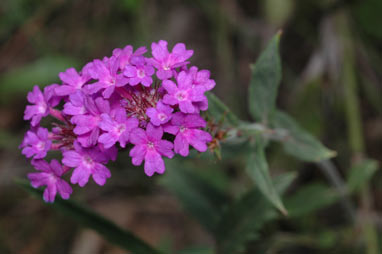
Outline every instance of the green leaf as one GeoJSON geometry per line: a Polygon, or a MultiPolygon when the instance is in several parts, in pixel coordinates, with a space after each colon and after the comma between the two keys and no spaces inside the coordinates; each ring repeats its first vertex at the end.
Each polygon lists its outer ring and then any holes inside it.
{"type": "Polygon", "coordinates": [[[353,166],[350,170],[349,177],[348,175],[347,185],[349,189],[350,192],[361,190],[364,185],[370,180],[373,175],[378,169],[378,163],[376,160],[368,159],[364,159],[353,166]]]}
{"type": "MultiPolygon", "coordinates": [[[[69,200],[64,200],[58,197],[57,196],[55,202],[47,205],[52,207],[76,220],[83,225],[92,229],[97,232],[110,242],[136,254],[160,254],[160,252],[154,249],[147,244],[132,233],[121,228],[112,222],[86,208],[85,208],[74,202],[69,200]]],[[[18,180],[17,183],[19,185],[25,190],[41,199],[43,192],[41,189],[33,189],[28,182],[23,180],[18,180]]]]}
{"type": "Polygon", "coordinates": [[[289,217],[297,217],[301,216],[306,215],[320,209],[333,203],[339,199],[338,193],[329,187],[325,185],[318,183],[311,183],[302,187],[295,193],[288,197],[284,198],[284,202],[287,209],[289,217]]]}
{"type": "Polygon", "coordinates": [[[185,164],[185,160],[177,160],[174,159],[166,161],[166,174],[160,179],[160,183],[170,190],[178,199],[186,211],[193,215],[206,229],[212,233],[214,233],[223,208],[229,201],[228,197],[211,182],[211,183],[195,173],[195,170],[189,169],[185,164]]]}
{"type": "Polygon", "coordinates": [[[230,109],[217,97],[212,93],[206,91],[206,95],[208,99],[208,103],[209,105],[208,109],[208,113],[211,114],[214,119],[219,122],[225,120],[233,126],[237,126],[239,124],[239,120],[236,115],[234,115],[230,109]]]}
{"type": "Polygon", "coordinates": [[[30,64],[10,71],[0,76],[0,99],[3,103],[13,98],[10,94],[19,93],[24,93],[32,89],[34,85],[39,85],[41,88],[52,83],[59,81],[58,74],[64,71],[68,68],[76,65],[76,61],[72,59],[64,57],[51,57],[47,58],[42,58],[30,64]]]}
{"type": "Polygon", "coordinates": [[[259,137],[251,147],[252,152],[248,158],[246,169],[249,175],[259,188],[262,193],[267,197],[272,204],[284,214],[288,214],[277,192],[273,183],[270,175],[268,165],[265,156],[264,146],[262,142],[263,142],[259,137]]]}
{"type": "Polygon", "coordinates": [[[285,113],[280,111],[276,111],[273,120],[273,124],[275,128],[279,128],[285,130],[285,136],[281,141],[283,145],[286,152],[304,161],[317,162],[336,156],[336,152],[328,149],[319,141],[313,136],[297,124],[294,119],[285,113]]]}
{"type": "Polygon", "coordinates": [[[249,111],[253,118],[264,123],[268,122],[275,108],[275,104],[279,85],[281,80],[281,63],[278,51],[279,43],[281,32],[278,32],[273,38],[253,66],[251,66],[252,70],[252,75],[249,90],[249,111]]]}
{"type": "MultiPolygon", "coordinates": [[[[245,249],[245,243],[256,238],[257,231],[261,229],[264,224],[269,221],[278,217],[279,215],[275,210],[271,204],[260,191],[257,187],[248,192],[236,202],[227,208],[223,214],[220,221],[217,232],[217,253],[222,254],[227,254],[238,253],[245,249]]],[[[279,194],[283,193],[295,178],[297,174],[293,173],[287,173],[279,176],[274,179],[275,185],[279,194]]]]}
{"type": "Polygon", "coordinates": [[[275,188],[278,194],[280,195],[284,193],[291,184],[296,178],[297,177],[297,173],[295,172],[288,172],[274,177],[272,182],[274,182],[275,188]]]}

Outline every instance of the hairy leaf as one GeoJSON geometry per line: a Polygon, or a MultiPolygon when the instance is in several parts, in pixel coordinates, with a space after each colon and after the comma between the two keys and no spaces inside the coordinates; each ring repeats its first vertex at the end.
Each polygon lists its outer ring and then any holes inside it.
{"type": "Polygon", "coordinates": [[[253,144],[251,148],[252,152],[248,158],[246,169],[249,175],[256,184],[260,190],[269,200],[273,205],[283,213],[287,215],[287,211],[285,209],[272,181],[269,171],[268,165],[265,156],[264,146],[260,138],[258,138],[255,144],[253,144]]]}
{"type": "Polygon", "coordinates": [[[347,182],[348,187],[351,192],[359,190],[370,180],[373,175],[378,169],[378,162],[375,160],[369,159],[365,159],[354,165],[350,170],[350,171],[347,182]]]}
{"type": "Polygon", "coordinates": [[[283,145],[286,152],[300,159],[305,161],[316,162],[330,158],[335,156],[336,152],[328,149],[319,141],[313,136],[297,124],[294,119],[285,113],[280,111],[276,111],[274,116],[273,123],[275,128],[285,129],[285,135],[281,141],[283,145]]]}
{"type": "Polygon", "coordinates": [[[312,183],[302,187],[295,193],[290,196],[285,198],[284,202],[289,214],[289,217],[297,217],[305,215],[313,212],[331,204],[338,200],[339,194],[329,187],[323,184],[317,183],[312,183]]]}
{"type": "Polygon", "coordinates": [[[280,32],[275,35],[266,48],[252,67],[252,75],[249,90],[249,111],[254,119],[266,123],[270,120],[271,115],[274,111],[278,88],[281,80],[281,64],[278,50],[280,37],[281,33],[280,32]]]}

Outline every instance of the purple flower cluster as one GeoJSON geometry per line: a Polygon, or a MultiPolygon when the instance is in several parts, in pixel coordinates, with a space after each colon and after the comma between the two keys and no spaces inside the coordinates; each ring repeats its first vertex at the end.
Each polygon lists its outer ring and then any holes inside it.
{"type": "Polygon", "coordinates": [[[26,134],[20,147],[25,156],[32,159],[32,165],[40,172],[27,174],[32,186],[36,188],[46,186],[43,197],[46,202],[53,202],[57,193],[64,199],[68,199],[72,192],[71,186],[62,177],[67,173],[71,174],[70,183],[84,187],[92,176],[95,183],[102,186],[112,174],[105,165],[111,160],[116,160],[118,148],[132,147],[129,153],[135,166],[144,163],[144,172],[151,177],[155,172],[161,174],[165,172],[165,165],[162,157],[172,158],[176,154],[189,156],[189,145],[200,152],[205,152],[212,138],[210,134],[203,130],[206,126],[206,122],[199,113],[208,109],[208,103],[205,93],[215,86],[214,80],[210,79],[210,72],[206,70],[198,70],[196,66],[188,67],[188,60],[193,54],[193,50],[187,50],[183,43],[177,43],[169,53],[166,40],[151,44],[151,57],[143,56],[147,51],[145,47],[141,47],[134,51],[132,46],[114,50],[111,57],[105,57],[101,60],[97,59],[85,65],[80,72],[71,67],[58,75],[62,83],[49,85],[42,91],[36,85],[27,97],[30,104],[26,107],[24,119],[31,120],[31,128],[26,134]],[[49,151],[59,151],[62,155],[61,163],[54,159],[49,163],[44,160],[49,151]],[[54,121],[50,130],[40,126],[41,119],[48,116],[53,117],[54,121]]]}

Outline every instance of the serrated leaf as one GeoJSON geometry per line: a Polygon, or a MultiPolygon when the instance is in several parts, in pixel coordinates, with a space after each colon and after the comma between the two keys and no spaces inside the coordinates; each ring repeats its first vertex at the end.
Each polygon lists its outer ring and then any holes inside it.
{"type": "Polygon", "coordinates": [[[269,200],[272,204],[284,214],[288,214],[277,192],[273,183],[269,172],[269,168],[265,156],[264,145],[261,143],[263,142],[259,137],[252,146],[250,151],[252,151],[248,158],[247,163],[246,170],[249,175],[256,184],[260,190],[269,200]]]}
{"type": "MultiPolygon", "coordinates": [[[[248,192],[236,202],[227,208],[223,214],[220,221],[217,232],[217,253],[222,254],[227,254],[238,253],[245,249],[245,243],[256,238],[257,231],[260,230],[265,223],[275,218],[279,215],[275,210],[271,204],[260,191],[257,187],[248,192]]],[[[294,172],[281,175],[275,178],[274,180],[278,193],[281,195],[287,188],[295,178],[296,174],[294,172]]]]}
{"type": "Polygon", "coordinates": [[[350,170],[347,182],[347,185],[350,192],[357,191],[361,189],[371,178],[376,171],[378,170],[378,163],[376,160],[368,159],[364,159],[353,166],[350,170]]]}
{"type": "Polygon", "coordinates": [[[280,32],[275,35],[266,48],[261,54],[256,62],[252,67],[252,75],[249,88],[249,111],[252,117],[256,120],[266,123],[268,122],[275,108],[275,104],[279,85],[281,80],[281,64],[278,50],[280,37],[281,33],[280,32]]]}
{"type": "Polygon", "coordinates": [[[206,95],[208,99],[208,110],[207,112],[218,122],[228,120],[226,121],[232,125],[232,126],[236,126],[239,124],[239,120],[235,114],[217,97],[212,93],[210,92],[206,92],[206,95]]]}
{"type": "Polygon", "coordinates": [[[188,168],[183,161],[172,160],[166,162],[166,174],[160,179],[160,183],[170,190],[177,198],[185,209],[185,211],[193,215],[209,232],[214,233],[223,208],[229,201],[228,197],[220,190],[216,188],[214,184],[210,183],[198,175],[191,169],[188,168]]]}
{"type": "Polygon", "coordinates": [[[337,201],[339,197],[338,193],[329,187],[323,184],[317,183],[311,183],[302,187],[295,193],[288,197],[284,198],[284,202],[286,207],[288,211],[289,217],[297,217],[305,215],[311,213],[327,206],[337,201]]]}
{"type": "MultiPolygon", "coordinates": [[[[56,196],[56,201],[52,204],[45,204],[74,219],[81,224],[94,230],[110,242],[136,254],[158,254],[162,253],[154,249],[132,233],[121,228],[112,222],[75,202],[70,200],[64,200],[56,196]]],[[[41,199],[43,192],[41,189],[35,189],[30,186],[29,182],[20,180],[16,183],[25,190],[41,199]]]]}
{"type": "Polygon", "coordinates": [[[294,119],[285,113],[280,111],[276,111],[272,122],[275,128],[279,128],[285,130],[285,137],[281,141],[283,145],[286,152],[300,159],[305,161],[316,162],[324,160],[336,156],[336,152],[328,149],[319,141],[313,136],[297,124],[294,119]]]}

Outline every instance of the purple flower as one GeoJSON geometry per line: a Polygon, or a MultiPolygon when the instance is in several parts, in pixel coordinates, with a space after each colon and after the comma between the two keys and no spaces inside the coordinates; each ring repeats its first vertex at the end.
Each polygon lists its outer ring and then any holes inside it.
{"type": "Polygon", "coordinates": [[[189,145],[193,146],[197,151],[201,152],[205,152],[207,149],[207,144],[205,144],[213,139],[209,133],[197,128],[203,128],[207,125],[203,118],[196,114],[188,114],[188,115],[178,112],[173,115],[171,122],[171,125],[167,125],[164,130],[169,133],[176,135],[174,143],[174,148],[175,152],[183,156],[187,156],[189,153],[189,145]]]}
{"type": "Polygon", "coordinates": [[[30,103],[35,105],[27,105],[24,114],[24,120],[32,120],[30,125],[34,126],[38,125],[42,118],[42,117],[46,117],[49,113],[49,107],[55,107],[59,102],[59,98],[55,95],[54,90],[58,85],[54,84],[44,88],[44,92],[43,94],[38,86],[34,86],[33,91],[28,93],[27,98],[30,103]]]}
{"type": "Polygon", "coordinates": [[[60,96],[64,96],[72,94],[78,90],[80,90],[85,83],[89,80],[89,77],[85,76],[86,75],[81,76],[74,68],[70,68],[65,71],[66,72],[62,72],[58,75],[63,83],[64,84],[60,86],[55,89],[56,94],[60,96]]]}
{"type": "Polygon", "coordinates": [[[176,44],[173,49],[171,53],[168,52],[167,45],[167,41],[161,40],[157,43],[153,43],[151,44],[153,58],[150,61],[158,70],[156,74],[159,79],[163,80],[171,78],[173,75],[173,69],[179,67],[183,66],[187,64],[186,60],[193,55],[193,50],[186,50],[185,44],[181,43],[176,44]]]}
{"type": "Polygon", "coordinates": [[[117,72],[119,68],[119,63],[116,57],[113,56],[109,59],[104,59],[104,61],[98,60],[99,59],[94,60],[91,66],[88,70],[89,73],[93,79],[98,80],[94,83],[90,84],[86,86],[87,93],[93,94],[101,90],[103,90],[102,94],[104,98],[110,98],[114,91],[116,87],[122,87],[128,83],[128,79],[123,76],[122,74],[118,74],[117,72]]]}
{"type": "Polygon", "coordinates": [[[178,74],[177,78],[178,87],[172,80],[167,80],[163,81],[163,86],[166,90],[168,94],[164,95],[163,100],[164,104],[175,105],[179,105],[180,112],[189,113],[193,113],[197,112],[197,107],[196,109],[192,102],[200,102],[206,99],[204,95],[205,89],[201,86],[193,86],[193,80],[192,75],[183,71],[178,74]]]}
{"type": "Polygon", "coordinates": [[[50,149],[52,144],[51,140],[49,140],[49,132],[46,128],[39,127],[36,132],[30,131],[27,132],[21,145],[20,148],[23,148],[22,153],[23,154],[28,158],[34,157],[34,159],[41,159],[45,157],[50,149]]]}
{"type": "Polygon", "coordinates": [[[99,137],[98,141],[103,144],[105,148],[109,148],[113,146],[118,140],[122,148],[124,148],[129,139],[129,135],[131,130],[138,127],[139,121],[135,118],[131,118],[127,119],[126,112],[124,109],[121,108],[116,111],[114,119],[111,118],[109,114],[101,114],[101,120],[99,126],[102,130],[106,132],[99,137]]]}
{"type": "Polygon", "coordinates": [[[172,150],[173,148],[173,144],[166,140],[162,140],[163,132],[163,127],[154,127],[150,122],[147,126],[146,131],[140,128],[137,128],[132,131],[130,137],[130,142],[135,145],[130,151],[129,155],[132,157],[132,161],[133,165],[140,165],[144,159],[145,160],[144,169],[146,175],[151,176],[156,172],[160,174],[164,174],[165,168],[164,162],[161,156],[165,156],[169,158],[172,158],[174,154],[172,150]]]}
{"type": "Polygon", "coordinates": [[[210,71],[206,70],[202,70],[198,71],[198,69],[196,66],[192,66],[189,71],[193,78],[193,85],[196,86],[203,86],[205,89],[205,91],[209,91],[213,89],[214,88],[216,84],[214,80],[210,79],[210,71]]]}
{"type": "Polygon", "coordinates": [[[85,100],[85,95],[81,92],[83,91],[77,91],[69,96],[69,101],[66,103],[64,105],[63,113],[67,115],[71,115],[73,116],[78,115],[82,115],[86,113],[87,111],[85,105],[84,106],[85,100]]]}
{"type": "Polygon", "coordinates": [[[208,99],[206,98],[201,101],[199,102],[194,102],[193,105],[194,105],[196,109],[195,111],[197,114],[200,110],[203,111],[204,111],[208,109],[208,99]]]}
{"type": "Polygon", "coordinates": [[[131,45],[127,45],[124,49],[120,49],[118,48],[113,50],[113,56],[117,57],[119,64],[119,66],[120,70],[124,70],[126,66],[126,65],[130,64],[130,61],[132,57],[142,55],[147,52],[147,51],[146,47],[142,47],[138,48],[133,54],[133,48],[131,45]]]}
{"type": "Polygon", "coordinates": [[[64,173],[72,169],[70,183],[84,187],[91,176],[98,185],[104,185],[111,174],[106,165],[110,160],[116,160],[119,149],[128,147],[130,142],[133,146],[129,153],[135,166],[144,163],[144,173],[150,177],[156,173],[162,174],[166,170],[163,156],[171,158],[177,153],[186,157],[189,153],[190,145],[198,151],[203,152],[207,150],[207,145],[212,139],[211,135],[202,129],[207,125],[198,112],[208,109],[208,102],[205,92],[211,90],[215,85],[208,70],[200,70],[195,66],[189,67],[188,59],[193,55],[193,50],[187,50],[185,44],[179,42],[169,52],[167,41],[161,40],[151,44],[152,56],[148,58],[143,55],[147,51],[145,47],[140,47],[134,52],[133,47],[129,45],[121,49],[114,49],[112,55],[91,61],[80,70],[69,68],[58,74],[61,81],[60,85],[55,84],[45,87],[43,91],[36,85],[28,95],[29,105],[25,108],[24,119],[31,121],[31,129],[26,133],[20,148],[25,156],[32,159],[32,163],[40,172],[28,174],[33,187],[45,186],[44,199],[48,202],[53,202],[57,193],[67,200],[72,192],[70,185],[61,178],[64,173]],[[53,160],[49,163],[43,160],[51,149],[62,153],[62,162],[53,160]],[[55,118],[55,122],[47,129],[40,127],[41,118],[48,116],[55,118]]]}
{"type": "Polygon", "coordinates": [[[35,168],[42,172],[36,173],[29,173],[28,177],[31,182],[31,184],[34,188],[38,188],[42,186],[47,186],[43,194],[43,198],[46,202],[50,202],[50,203],[54,202],[57,191],[63,199],[68,199],[72,193],[72,187],[64,180],[60,177],[65,173],[63,168],[57,160],[53,160],[49,163],[43,160],[32,160],[32,164],[35,168]]]}
{"type": "Polygon", "coordinates": [[[108,101],[103,99],[100,97],[96,98],[95,100],[88,96],[86,96],[84,101],[84,105],[86,109],[87,113],[83,115],[76,115],[71,118],[71,122],[77,126],[73,130],[75,134],[79,135],[77,139],[81,144],[81,145],[85,147],[89,147],[96,144],[98,139],[100,130],[99,129],[99,123],[101,119],[101,113],[110,113],[110,106],[108,101]]]}
{"type": "Polygon", "coordinates": [[[98,185],[103,186],[105,183],[107,178],[111,178],[111,173],[102,163],[107,160],[106,156],[96,147],[87,149],[83,148],[76,142],[74,145],[75,150],[64,151],[63,156],[62,163],[67,166],[75,168],[72,174],[71,179],[71,184],[76,184],[78,183],[81,188],[86,185],[91,175],[93,179],[98,185]]]}
{"type": "Polygon", "coordinates": [[[129,77],[129,84],[133,86],[137,85],[137,84],[141,83],[143,86],[148,87],[152,84],[153,80],[151,77],[154,73],[155,71],[152,65],[150,64],[145,63],[145,58],[142,56],[138,57],[134,57],[130,60],[132,65],[128,65],[125,67],[124,74],[127,77],[129,77]]]}
{"type": "Polygon", "coordinates": [[[173,108],[164,104],[160,101],[159,100],[155,108],[148,108],[146,111],[147,116],[150,118],[150,122],[156,126],[167,123],[171,118],[171,113],[173,112],[173,108]]]}
{"type": "Polygon", "coordinates": [[[103,161],[100,162],[105,164],[108,163],[111,159],[111,161],[115,161],[117,158],[118,152],[118,148],[117,150],[116,146],[113,146],[107,149],[105,148],[103,144],[99,143],[98,144],[98,148],[102,153],[104,156],[103,161]]]}

